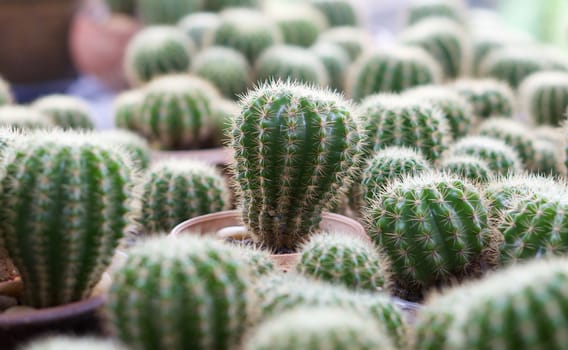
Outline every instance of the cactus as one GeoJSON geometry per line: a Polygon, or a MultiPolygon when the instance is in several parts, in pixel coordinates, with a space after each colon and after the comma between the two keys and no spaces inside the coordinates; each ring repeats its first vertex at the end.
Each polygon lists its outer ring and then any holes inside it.
{"type": "Polygon", "coordinates": [[[3,223],[0,233],[8,253],[21,275],[24,287],[23,296],[25,304],[39,308],[61,305],[87,298],[109,265],[133,213],[132,203],[134,176],[129,160],[123,150],[107,146],[89,137],[79,134],[59,132],[48,133],[37,132],[12,143],[10,155],[4,158],[1,199],[3,204],[0,214],[3,223]]]}
{"type": "Polygon", "coordinates": [[[311,84],[318,86],[325,87],[328,83],[329,79],[326,68],[322,61],[312,51],[300,47],[284,45],[275,45],[264,51],[257,61],[255,67],[257,82],[261,83],[273,80],[288,80],[311,84]]]}
{"type": "Polygon", "coordinates": [[[229,129],[231,125],[231,121],[234,117],[240,113],[240,108],[238,104],[231,100],[220,99],[222,100],[217,100],[213,107],[213,116],[215,124],[215,132],[213,136],[212,145],[218,147],[224,147],[229,141],[228,137],[229,129]]]}
{"type": "Polygon", "coordinates": [[[275,273],[276,269],[274,260],[269,252],[265,250],[257,248],[248,244],[244,241],[238,241],[236,242],[230,242],[237,245],[233,249],[240,249],[240,254],[243,258],[249,265],[250,270],[253,277],[257,279],[261,278],[270,274],[275,273]]]}
{"type": "Polygon", "coordinates": [[[457,92],[468,100],[473,108],[473,112],[476,117],[483,118],[488,118],[494,116],[512,117],[515,112],[516,100],[514,93],[507,84],[491,79],[470,80],[466,79],[462,79],[455,82],[452,86],[457,92]]]}
{"type": "Polygon", "coordinates": [[[448,137],[448,125],[441,111],[425,102],[391,94],[380,94],[371,96],[362,101],[359,112],[363,117],[361,122],[366,135],[366,148],[367,152],[379,150],[391,146],[402,146],[411,147],[421,151],[428,161],[437,161],[448,147],[450,139],[448,137]]]}
{"type": "Polygon", "coordinates": [[[0,127],[9,127],[20,130],[48,129],[55,127],[55,126],[48,116],[32,108],[18,105],[5,105],[0,107],[0,127]]]}
{"type": "Polygon", "coordinates": [[[284,41],[287,44],[296,46],[307,47],[311,46],[318,38],[318,37],[328,26],[326,18],[315,8],[306,3],[292,2],[268,2],[264,9],[270,18],[272,18],[279,27],[283,35],[284,41]]]}
{"type": "Polygon", "coordinates": [[[221,14],[221,24],[212,35],[211,44],[222,46],[232,47],[245,55],[252,66],[262,52],[269,47],[283,42],[283,36],[278,26],[261,12],[251,9],[239,8],[225,9],[221,14]]]}
{"type": "Polygon", "coordinates": [[[128,82],[135,87],[143,84],[158,76],[162,75],[185,72],[189,71],[190,66],[194,49],[194,44],[181,30],[173,26],[149,26],[137,33],[129,42],[127,46],[124,61],[124,69],[128,82]]]}
{"type": "Polygon", "coordinates": [[[533,135],[530,129],[520,122],[509,118],[502,118],[494,117],[483,122],[479,127],[478,131],[480,135],[502,140],[516,151],[524,165],[528,168],[534,162],[535,152],[534,143],[536,139],[533,135]]]}
{"type": "Polygon", "coordinates": [[[157,143],[162,149],[178,149],[197,148],[206,140],[210,139],[215,131],[215,122],[212,116],[212,104],[219,98],[217,90],[208,82],[195,76],[173,75],[158,78],[154,80],[146,87],[145,96],[141,110],[142,129],[144,134],[148,136],[151,142],[157,143]]]}
{"type": "Polygon", "coordinates": [[[388,335],[383,331],[376,331],[381,328],[371,317],[341,308],[331,308],[300,308],[286,312],[263,323],[245,342],[243,349],[248,350],[278,350],[301,349],[311,350],[322,349],[331,349],[341,350],[348,349],[371,350],[375,349],[394,350],[395,347],[388,335]]]}
{"type": "Polygon", "coordinates": [[[54,336],[42,338],[35,340],[21,348],[21,350],[62,350],[66,349],[87,350],[127,350],[124,347],[116,342],[105,339],[101,339],[93,337],[80,337],[82,338],[61,335],[59,336],[54,336]]]}
{"type": "Polygon", "coordinates": [[[519,99],[523,105],[522,109],[529,117],[533,124],[540,125],[544,125],[559,126],[561,122],[565,119],[566,112],[568,105],[568,73],[555,71],[546,71],[537,73],[531,75],[523,81],[519,89],[520,93],[519,99]]]}
{"type": "Polygon", "coordinates": [[[32,107],[50,118],[53,124],[64,129],[83,129],[87,130],[94,129],[94,125],[92,119],[89,105],[84,101],[74,97],[63,95],[49,95],[34,101],[32,107]]]}
{"type": "Polygon", "coordinates": [[[154,164],[150,169],[142,182],[143,189],[142,198],[142,209],[141,224],[149,234],[165,231],[169,231],[184,220],[201,215],[220,211],[228,209],[229,203],[229,192],[224,179],[214,167],[192,160],[185,160],[174,159],[154,164]]]}
{"type": "Polygon", "coordinates": [[[309,48],[323,63],[327,71],[329,79],[329,84],[330,88],[339,91],[343,91],[345,87],[345,78],[347,70],[351,63],[350,58],[346,51],[338,45],[332,43],[320,42],[309,48]]]}
{"type": "Polygon", "coordinates": [[[434,1],[413,1],[407,9],[406,18],[406,25],[412,25],[424,20],[432,18],[441,18],[453,20],[457,23],[463,24],[466,17],[465,8],[461,0],[438,0],[434,1]]]}
{"type": "Polygon", "coordinates": [[[563,174],[564,170],[563,169],[564,165],[562,164],[563,160],[558,148],[553,141],[542,139],[536,139],[533,144],[535,151],[535,155],[531,163],[529,170],[536,173],[541,173],[547,175],[556,175],[563,174]]]}
{"type": "Polygon", "coordinates": [[[488,77],[507,82],[512,89],[517,89],[522,81],[531,74],[542,71],[547,70],[551,64],[545,54],[526,47],[522,48],[514,47],[505,47],[500,49],[495,50],[485,58],[480,67],[480,75],[484,77],[488,77]]]}
{"type": "Polygon", "coordinates": [[[381,258],[372,245],[357,238],[348,236],[344,234],[332,233],[334,234],[322,234],[314,236],[302,246],[300,259],[296,266],[297,272],[308,277],[336,284],[340,284],[356,290],[366,290],[375,291],[387,289],[386,280],[386,269],[381,258]]]}
{"type": "Polygon", "coordinates": [[[191,13],[182,18],[177,24],[177,27],[181,29],[191,40],[199,51],[205,48],[210,37],[215,30],[220,26],[221,22],[220,16],[216,13],[202,12],[198,12],[194,13],[191,13]]]}
{"type": "Polygon", "coordinates": [[[305,237],[317,230],[321,219],[321,211],[326,209],[339,199],[352,181],[361,160],[361,138],[357,118],[350,105],[338,95],[328,91],[292,83],[272,82],[253,91],[242,100],[242,112],[234,118],[230,144],[234,150],[234,166],[235,180],[242,203],[243,220],[255,240],[272,250],[295,249],[305,237]]]}
{"type": "Polygon", "coordinates": [[[256,301],[252,288],[253,278],[245,258],[241,256],[239,250],[220,242],[191,235],[187,235],[173,239],[165,237],[153,238],[130,250],[124,266],[114,273],[112,286],[109,292],[106,308],[110,325],[113,332],[121,341],[132,349],[168,349],[172,350],[191,349],[230,349],[239,343],[240,339],[248,324],[255,319],[252,309],[256,301]]]}
{"type": "Polygon", "coordinates": [[[356,100],[360,100],[372,94],[383,92],[387,93],[394,92],[400,92],[404,90],[418,85],[435,84],[440,83],[442,78],[442,72],[438,63],[428,54],[423,49],[416,47],[395,46],[395,47],[388,48],[371,52],[363,56],[354,63],[348,75],[346,91],[349,95],[356,100]]]}
{"type": "Polygon", "coordinates": [[[141,110],[145,96],[143,90],[139,89],[134,90],[128,90],[117,95],[113,102],[114,125],[118,128],[126,129],[134,131],[141,131],[142,127],[141,118],[141,110]]]}
{"type": "Polygon", "coordinates": [[[476,157],[460,155],[458,156],[450,156],[443,159],[440,165],[440,169],[449,173],[453,173],[474,183],[482,184],[486,184],[494,177],[494,173],[490,169],[486,162],[476,157]]]}
{"type": "Polygon", "coordinates": [[[329,25],[332,27],[339,27],[348,26],[357,27],[360,22],[359,15],[353,3],[349,0],[310,0],[310,3],[319,9],[325,16],[329,25]]]}
{"type": "Polygon", "coordinates": [[[412,46],[417,46],[422,48],[432,56],[442,67],[445,80],[455,79],[459,76],[468,74],[471,63],[470,41],[466,34],[465,30],[457,23],[449,19],[437,18],[424,20],[408,28],[402,32],[400,37],[401,43],[412,46]]]}
{"type": "MultiPolygon", "coordinates": [[[[481,66],[486,57],[494,51],[509,45],[525,45],[530,44],[530,40],[518,35],[515,33],[503,32],[503,28],[492,28],[490,29],[486,28],[478,33],[473,33],[472,38],[472,45],[473,55],[472,70],[475,76],[480,76],[481,66]]],[[[480,26],[485,25],[487,28],[487,24],[477,24],[480,26]]]]}
{"type": "Polygon", "coordinates": [[[428,289],[449,284],[454,281],[481,274],[485,266],[493,264],[495,240],[489,228],[486,203],[478,189],[466,180],[454,175],[442,173],[427,173],[414,177],[410,176],[391,183],[364,210],[370,236],[377,244],[388,260],[394,284],[395,293],[409,300],[419,300],[428,289]]]}
{"type": "Polygon", "coordinates": [[[448,87],[429,85],[412,88],[404,92],[404,96],[417,99],[423,99],[441,110],[447,120],[450,127],[453,139],[458,139],[465,136],[470,130],[475,120],[472,107],[469,101],[455,91],[448,87]]]}
{"type": "Polygon", "coordinates": [[[151,160],[151,150],[146,140],[135,133],[124,129],[111,129],[109,130],[105,130],[99,131],[93,134],[94,137],[101,142],[107,144],[115,145],[118,147],[122,147],[130,156],[133,164],[137,167],[142,170],[146,169],[149,165],[151,160]]]}
{"type": "Polygon", "coordinates": [[[360,57],[365,51],[374,46],[373,38],[369,32],[364,29],[359,27],[342,26],[340,27],[334,27],[327,30],[320,34],[318,41],[326,42],[330,42],[340,46],[348,53],[352,61],[354,61],[360,57]]]}
{"type": "Polygon", "coordinates": [[[113,13],[119,13],[129,15],[134,15],[136,10],[137,0],[106,0],[104,1],[109,10],[113,13]]]}
{"type": "Polygon", "coordinates": [[[203,5],[212,0],[137,0],[137,11],[142,20],[146,25],[165,24],[174,24],[184,16],[190,13],[199,11],[203,6],[203,5]]]}
{"type": "Polygon", "coordinates": [[[224,97],[231,99],[235,99],[240,95],[245,93],[251,83],[251,69],[246,58],[240,52],[230,48],[220,47],[210,47],[200,52],[195,58],[191,69],[192,73],[198,75],[214,84],[224,97]]]}
{"type": "Polygon", "coordinates": [[[518,154],[513,148],[501,140],[485,136],[468,136],[458,141],[450,147],[448,153],[453,156],[461,156],[466,155],[475,156],[486,162],[490,169],[498,175],[505,175],[509,173],[516,173],[522,171],[522,163],[518,154]]]}
{"type": "Polygon", "coordinates": [[[226,8],[235,7],[249,7],[254,8],[259,4],[259,0],[206,0],[204,4],[206,10],[211,11],[216,11],[214,12],[220,11],[226,8]]]}
{"type": "Polygon", "coordinates": [[[13,102],[13,98],[11,90],[9,83],[0,76],[0,106],[12,104],[13,102]]]}

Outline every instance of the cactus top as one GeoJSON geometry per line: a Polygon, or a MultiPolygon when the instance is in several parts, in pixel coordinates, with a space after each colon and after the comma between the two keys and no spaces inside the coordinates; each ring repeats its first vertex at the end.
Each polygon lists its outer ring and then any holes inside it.
{"type": "Polygon", "coordinates": [[[523,82],[520,88],[520,92],[526,96],[535,90],[544,87],[555,87],[568,88],[568,72],[560,71],[541,71],[533,74],[527,77],[523,82]]]}
{"type": "Polygon", "coordinates": [[[411,2],[406,15],[406,23],[410,25],[432,17],[436,17],[447,18],[455,21],[458,23],[462,23],[466,14],[462,0],[422,0],[416,1],[417,0],[411,2]]]}
{"type": "Polygon", "coordinates": [[[32,108],[18,105],[5,105],[0,107],[0,126],[8,127],[12,127],[20,129],[47,129],[55,126],[51,120],[44,114],[32,108]]]}
{"type": "Polygon", "coordinates": [[[33,107],[37,108],[40,110],[61,109],[70,110],[75,110],[79,111],[84,114],[90,114],[89,106],[86,102],[81,99],[73,97],[66,95],[61,95],[55,94],[53,95],[49,95],[38,99],[33,103],[33,107]]]}
{"type": "Polygon", "coordinates": [[[364,51],[375,46],[373,38],[365,29],[359,27],[343,26],[331,28],[320,34],[318,41],[331,42],[338,44],[346,50],[352,60],[356,60],[364,51]]]}
{"type": "Polygon", "coordinates": [[[229,25],[235,31],[240,34],[247,35],[254,34],[260,31],[270,31],[273,37],[277,37],[278,41],[282,41],[282,34],[278,28],[272,20],[264,15],[263,13],[257,10],[249,8],[229,8],[224,10],[220,13],[221,17],[222,25],[229,25]]]}

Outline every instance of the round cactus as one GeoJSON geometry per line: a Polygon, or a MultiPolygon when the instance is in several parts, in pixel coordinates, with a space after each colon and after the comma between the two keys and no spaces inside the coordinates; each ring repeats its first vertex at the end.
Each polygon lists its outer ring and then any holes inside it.
{"type": "Polygon", "coordinates": [[[451,146],[448,153],[453,156],[457,156],[468,155],[477,157],[485,161],[491,170],[497,175],[505,175],[509,173],[514,173],[522,171],[522,163],[520,157],[514,149],[501,140],[485,136],[469,136],[461,139],[451,146]]]}
{"type": "Polygon", "coordinates": [[[212,142],[213,147],[224,147],[228,142],[228,131],[231,125],[231,121],[234,117],[240,113],[240,109],[239,104],[231,100],[220,99],[222,100],[217,100],[213,107],[213,116],[215,124],[215,131],[212,142]]]}
{"type": "Polygon", "coordinates": [[[205,10],[212,11],[220,11],[226,8],[235,7],[250,7],[252,8],[257,6],[260,0],[208,0],[204,2],[205,10]]]}
{"type": "Polygon", "coordinates": [[[550,63],[544,54],[529,48],[518,48],[514,47],[506,47],[495,50],[485,58],[480,67],[480,75],[484,77],[489,77],[503,81],[508,83],[513,89],[517,89],[522,81],[531,74],[541,71],[546,70],[550,67],[550,63]]]}
{"type": "Polygon", "coordinates": [[[21,350],[61,350],[65,349],[88,350],[127,350],[123,346],[113,341],[91,337],[83,337],[79,338],[68,336],[53,336],[46,338],[42,338],[35,340],[21,348],[21,350]]]}
{"type": "Polygon", "coordinates": [[[243,350],[280,350],[299,349],[312,350],[332,348],[338,350],[350,349],[367,350],[383,349],[388,350],[394,350],[395,346],[389,337],[372,318],[357,313],[347,309],[327,307],[329,308],[300,308],[289,311],[268,320],[257,328],[245,343],[243,350]]]}
{"type": "Polygon", "coordinates": [[[261,12],[252,9],[238,8],[224,10],[221,14],[221,23],[212,35],[212,44],[222,46],[231,47],[243,53],[247,58],[250,64],[253,65],[262,52],[269,47],[283,42],[283,36],[278,26],[261,12]]]}
{"type": "Polygon", "coordinates": [[[329,25],[333,27],[351,26],[354,27],[358,26],[360,21],[358,13],[352,1],[348,0],[310,0],[310,3],[319,9],[325,16],[329,25]]]}
{"type": "Polygon", "coordinates": [[[112,129],[95,132],[93,135],[96,139],[106,144],[115,145],[124,149],[128,153],[132,160],[133,164],[142,170],[147,168],[149,166],[151,159],[151,150],[146,140],[137,134],[128,130],[122,129],[112,129]]]}
{"type": "Polygon", "coordinates": [[[18,105],[5,105],[0,107],[0,127],[9,127],[20,130],[24,130],[47,129],[55,127],[55,126],[48,116],[32,108],[18,105]]]}
{"type": "Polygon", "coordinates": [[[183,221],[201,215],[216,212],[228,209],[229,203],[229,191],[224,179],[214,167],[192,160],[185,160],[173,159],[155,164],[151,167],[142,182],[143,189],[142,198],[142,213],[140,221],[147,233],[152,234],[163,231],[167,232],[183,221]]]}
{"type": "Polygon", "coordinates": [[[12,104],[13,102],[13,98],[10,87],[7,81],[6,81],[0,77],[0,106],[5,105],[12,104]]]}
{"type": "Polygon", "coordinates": [[[241,251],[221,242],[190,235],[173,239],[165,237],[153,238],[131,249],[123,267],[114,273],[112,286],[109,292],[106,308],[112,331],[122,342],[134,350],[167,349],[175,350],[188,349],[230,349],[238,344],[248,324],[254,320],[252,308],[255,303],[255,295],[252,290],[253,278],[245,258],[240,255],[241,251]]]}
{"type": "Polygon", "coordinates": [[[275,45],[264,51],[257,61],[255,67],[257,81],[260,83],[272,80],[288,80],[312,84],[318,86],[325,87],[328,83],[329,79],[326,67],[316,54],[309,50],[300,47],[284,45],[275,45]]]}
{"type": "Polygon", "coordinates": [[[272,18],[279,27],[283,35],[284,43],[291,45],[305,47],[311,46],[316,40],[322,31],[326,30],[328,25],[325,17],[315,8],[306,3],[294,2],[268,2],[265,6],[265,10],[270,18],[272,18]]]}
{"type": "Polygon", "coordinates": [[[191,40],[195,45],[197,49],[204,49],[208,42],[209,38],[221,24],[220,16],[216,13],[204,12],[198,12],[194,13],[191,13],[182,18],[177,24],[177,27],[181,29],[191,40]]]}
{"type": "Polygon", "coordinates": [[[557,146],[553,141],[537,138],[533,144],[535,151],[535,155],[530,165],[530,171],[547,175],[558,175],[564,173],[563,159],[557,146]]]}
{"type": "Polygon", "coordinates": [[[300,259],[296,266],[297,272],[308,277],[336,284],[340,284],[356,290],[366,290],[375,291],[387,289],[386,280],[386,270],[383,261],[372,245],[358,238],[347,236],[343,234],[334,233],[332,234],[322,234],[314,236],[302,246],[300,259]]]}
{"type": "Polygon", "coordinates": [[[488,118],[494,116],[500,116],[511,117],[515,113],[516,99],[514,94],[510,87],[506,84],[493,79],[471,80],[464,79],[455,82],[452,86],[457,92],[468,100],[473,108],[473,112],[476,117],[483,118],[488,118]]]}
{"type": "Polygon", "coordinates": [[[114,124],[118,128],[126,129],[136,131],[141,131],[142,126],[141,121],[141,110],[145,96],[143,90],[139,89],[134,90],[128,90],[117,95],[113,103],[114,124]]]}
{"type": "Polygon", "coordinates": [[[356,117],[349,103],[334,93],[291,83],[273,82],[258,88],[243,99],[241,113],[233,119],[231,145],[235,152],[235,181],[242,200],[243,220],[255,240],[272,250],[295,249],[305,237],[317,230],[321,219],[321,212],[338,200],[351,183],[362,157],[360,132],[356,117]]]}
{"type": "Polygon", "coordinates": [[[440,165],[440,169],[449,173],[453,173],[474,183],[486,184],[495,176],[485,161],[473,156],[460,155],[458,156],[450,156],[443,159],[440,165]]]}
{"type": "Polygon", "coordinates": [[[489,229],[486,203],[476,187],[458,176],[442,173],[427,173],[414,177],[410,176],[390,183],[380,195],[364,210],[369,233],[384,254],[390,266],[396,294],[411,300],[419,300],[429,288],[447,285],[454,281],[481,274],[484,266],[492,263],[495,242],[489,229]]]}
{"type": "Polygon", "coordinates": [[[29,136],[24,136],[11,144],[11,152],[6,153],[3,165],[2,191],[0,195],[3,204],[0,215],[3,224],[0,230],[0,235],[8,253],[21,275],[24,287],[23,298],[26,305],[40,308],[61,305],[87,298],[110,263],[133,213],[132,198],[135,178],[128,158],[122,149],[113,148],[84,135],[59,132],[48,133],[37,132],[29,136]]]}
{"type": "Polygon", "coordinates": [[[374,40],[369,32],[364,29],[359,27],[342,26],[340,27],[334,27],[325,31],[319,36],[318,41],[326,42],[330,42],[340,46],[348,53],[352,61],[354,61],[358,58],[369,48],[373,47],[374,40]]]}
{"type": "Polygon", "coordinates": [[[332,43],[320,42],[309,48],[323,63],[327,71],[329,79],[329,87],[337,91],[343,91],[345,87],[345,79],[347,70],[351,63],[350,58],[346,51],[338,45],[332,43]]]}
{"type": "Polygon", "coordinates": [[[522,101],[523,106],[522,111],[528,115],[533,124],[557,126],[565,119],[566,112],[568,105],[568,73],[555,71],[538,72],[531,75],[523,81],[520,87],[520,96],[519,100],[522,101]]]}
{"type": "Polygon", "coordinates": [[[50,118],[53,124],[64,129],[83,129],[87,130],[94,129],[94,125],[92,119],[89,106],[85,101],[74,97],[63,95],[48,95],[37,100],[33,103],[32,107],[50,118]]]}
{"type": "Polygon", "coordinates": [[[422,1],[413,1],[407,9],[406,18],[406,25],[412,25],[424,20],[432,18],[442,18],[449,19],[461,24],[465,21],[465,9],[461,0],[442,0],[426,1],[420,0],[422,1]]]}
{"type": "Polygon", "coordinates": [[[400,92],[406,89],[419,85],[436,84],[441,82],[442,72],[438,63],[428,54],[423,49],[416,47],[395,46],[393,47],[374,51],[364,55],[355,62],[348,75],[346,91],[353,99],[360,100],[367,96],[381,92],[389,93],[394,92],[400,92]]]}
{"type": "Polygon", "coordinates": [[[432,56],[435,60],[441,64],[445,79],[454,79],[461,75],[465,75],[469,73],[471,55],[469,39],[461,26],[452,20],[440,18],[432,18],[420,22],[404,30],[400,38],[402,43],[408,45],[421,47],[432,56]]]}
{"type": "Polygon", "coordinates": [[[153,142],[163,149],[177,149],[198,148],[206,140],[210,139],[214,133],[215,125],[212,115],[212,104],[219,98],[217,90],[209,82],[197,77],[181,75],[159,77],[146,86],[145,96],[141,110],[141,121],[143,133],[153,142]]]}
{"type": "Polygon", "coordinates": [[[534,143],[536,140],[531,131],[525,125],[518,121],[508,118],[500,118],[496,117],[485,120],[479,127],[478,131],[480,135],[502,140],[516,151],[524,165],[528,168],[534,162],[535,152],[534,143]]]}
{"type": "Polygon", "coordinates": [[[442,111],[449,124],[452,133],[453,139],[458,139],[465,136],[470,130],[474,121],[474,116],[472,107],[468,100],[450,88],[446,87],[431,85],[414,87],[404,92],[404,96],[412,98],[425,100],[442,111]]]}
{"type": "Polygon", "coordinates": [[[172,26],[150,26],[137,33],[130,41],[127,46],[124,61],[124,69],[127,79],[131,85],[138,86],[143,84],[158,76],[180,72],[188,72],[189,70],[194,49],[194,45],[190,38],[186,36],[182,30],[172,26]]]}
{"type": "MultiPolygon", "coordinates": [[[[515,33],[508,32],[499,26],[498,28],[494,28],[489,25],[490,29],[486,28],[472,34],[472,45],[473,55],[472,70],[475,76],[481,76],[481,66],[486,57],[494,51],[509,45],[526,45],[531,44],[531,41],[515,33]]],[[[487,27],[487,24],[477,24],[477,26],[483,26],[487,27]]]]}
{"type": "Polygon", "coordinates": [[[143,22],[148,25],[153,24],[174,24],[184,16],[190,13],[199,11],[203,6],[204,3],[211,1],[212,0],[137,0],[137,11],[143,22]]]}
{"type": "Polygon", "coordinates": [[[202,51],[195,57],[191,71],[195,74],[213,83],[226,98],[235,99],[246,91],[251,83],[251,69],[246,58],[240,52],[230,48],[220,47],[211,47],[202,51]]]}
{"type": "Polygon", "coordinates": [[[248,263],[253,277],[257,278],[257,279],[275,272],[276,271],[275,262],[273,258],[269,252],[265,250],[261,249],[255,247],[250,245],[243,241],[239,241],[235,242],[230,242],[235,245],[234,249],[240,249],[240,254],[243,258],[248,263]]]}

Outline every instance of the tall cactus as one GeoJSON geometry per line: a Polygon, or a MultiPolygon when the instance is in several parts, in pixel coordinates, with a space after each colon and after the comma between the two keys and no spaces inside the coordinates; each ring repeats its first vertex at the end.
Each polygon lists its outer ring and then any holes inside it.
{"type": "Polygon", "coordinates": [[[565,118],[565,113],[568,106],[568,73],[556,71],[546,71],[533,74],[524,80],[519,88],[520,100],[523,106],[522,111],[528,115],[532,123],[536,125],[545,125],[558,126],[565,118]]]}
{"type": "Polygon", "coordinates": [[[54,124],[64,129],[82,129],[87,130],[94,129],[94,125],[91,114],[89,105],[84,101],[78,98],[64,95],[48,95],[37,100],[33,103],[32,107],[49,117],[54,124]]]}

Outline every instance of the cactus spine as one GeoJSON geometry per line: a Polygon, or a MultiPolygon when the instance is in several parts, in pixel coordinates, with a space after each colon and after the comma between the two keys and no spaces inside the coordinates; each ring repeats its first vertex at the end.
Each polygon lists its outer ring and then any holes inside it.
{"type": "Polygon", "coordinates": [[[368,31],[359,27],[342,26],[338,27],[334,27],[327,30],[320,34],[318,41],[326,42],[330,42],[340,46],[348,53],[352,61],[354,61],[358,58],[369,48],[374,46],[374,42],[372,37],[368,31]]]}
{"type": "Polygon", "coordinates": [[[535,150],[534,143],[536,140],[531,131],[525,125],[518,121],[508,118],[490,118],[482,123],[479,127],[479,134],[483,136],[493,137],[493,138],[502,140],[508,145],[514,148],[524,165],[528,168],[534,162],[535,154],[535,150]]]}
{"type": "Polygon", "coordinates": [[[83,129],[87,130],[94,129],[94,126],[89,108],[86,102],[80,99],[64,95],[49,95],[36,100],[33,104],[33,108],[48,116],[55,125],[65,129],[83,129]]]}
{"type": "Polygon", "coordinates": [[[331,43],[319,42],[309,49],[321,60],[327,71],[329,79],[329,84],[330,88],[339,91],[343,91],[345,87],[345,79],[347,70],[351,63],[350,58],[346,51],[338,45],[331,43]]]}
{"type": "Polygon", "coordinates": [[[507,84],[492,79],[472,80],[463,79],[455,82],[452,86],[457,92],[468,100],[473,108],[473,112],[476,117],[483,118],[488,118],[494,116],[512,117],[515,112],[516,99],[512,90],[507,84]]]}
{"type": "Polygon", "coordinates": [[[489,182],[494,176],[494,175],[485,161],[473,156],[460,155],[458,156],[450,156],[443,159],[440,166],[440,169],[457,175],[474,183],[485,184],[489,182]]]}
{"type": "Polygon", "coordinates": [[[65,349],[88,350],[126,350],[123,346],[113,341],[102,339],[87,337],[76,338],[69,336],[51,336],[53,337],[41,338],[30,343],[21,348],[23,350],[61,350],[65,349]]]}
{"type": "Polygon", "coordinates": [[[528,115],[534,125],[544,125],[559,126],[561,122],[565,119],[566,111],[568,107],[568,73],[555,71],[548,71],[533,74],[524,80],[519,88],[520,92],[520,100],[523,104],[522,110],[528,115]]]}
{"type": "Polygon", "coordinates": [[[143,22],[148,25],[153,24],[174,24],[184,16],[190,13],[199,11],[203,6],[206,1],[202,0],[137,0],[137,10],[143,22]]]}
{"type": "Polygon", "coordinates": [[[320,10],[325,16],[328,22],[331,27],[339,27],[348,26],[357,27],[360,21],[357,11],[352,2],[348,0],[311,0],[310,3],[320,10]]]}
{"type": "Polygon", "coordinates": [[[177,27],[181,29],[191,40],[195,45],[197,49],[201,50],[205,48],[208,43],[209,38],[219,26],[221,22],[220,16],[216,13],[202,12],[190,13],[184,17],[177,23],[177,27]]]}

